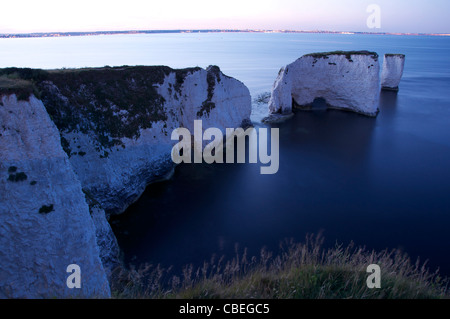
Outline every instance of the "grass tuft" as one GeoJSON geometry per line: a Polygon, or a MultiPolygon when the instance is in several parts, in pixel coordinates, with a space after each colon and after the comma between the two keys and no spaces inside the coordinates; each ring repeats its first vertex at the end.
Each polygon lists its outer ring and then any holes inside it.
{"type": "Polygon", "coordinates": [[[412,299],[449,298],[447,285],[449,280],[443,278],[436,272],[429,272],[425,263],[416,262],[412,263],[409,257],[398,250],[375,252],[351,244],[346,247],[338,245],[330,249],[323,248],[323,238],[319,236],[307,236],[305,243],[297,243],[293,241],[282,242],[280,252],[277,256],[263,249],[258,257],[248,257],[246,249],[241,255],[236,248],[236,257],[228,261],[223,258],[204,263],[202,267],[196,269],[191,265],[185,266],[182,276],[170,275],[171,269],[166,270],[158,266],[145,265],[138,268],[125,269],[120,266],[112,272],[111,283],[112,296],[116,298],[172,298],[195,299],[233,298],[282,299],[348,299],[412,299]],[[366,270],[369,264],[378,264],[381,269],[381,289],[369,289],[365,283],[369,274],[366,270]]]}
{"type": "Polygon", "coordinates": [[[257,104],[268,104],[271,97],[271,92],[262,92],[264,93],[260,93],[256,98],[254,98],[253,102],[257,104]]]}

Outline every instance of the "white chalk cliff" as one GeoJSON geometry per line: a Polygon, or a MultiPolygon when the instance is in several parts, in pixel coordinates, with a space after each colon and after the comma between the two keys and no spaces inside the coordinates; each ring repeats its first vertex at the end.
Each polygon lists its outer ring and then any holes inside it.
{"type": "Polygon", "coordinates": [[[305,55],[281,69],[273,86],[269,106],[269,114],[290,114],[293,108],[310,108],[316,98],[324,98],[329,108],[348,110],[370,116],[376,116],[378,110],[379,92],[380,88],[378,55],[373,52],[362,51],[344,52],[317,53],[305,55]]]}
{"type": "MultiPolygon", "coordinates": [[[[121,213],[139,197],[149,183],[167,176],[174,167],[170,155],[171,148],[177,142],[170,139],[172,130],[184,126],[193,132],[194,119],[203,119],[203,128],[216,127],[224,131],[226,127],[238,127],[249,122],[251,110],[251,99],[248,88],[237,80],[226,76],[216,67],[176,70],[162,67],[130,67],[50,71],[35,70],[0,70],[6,76],[14,73],[33,83],[33,90],[40,99],[32,94],[29,100],[17,101],[16,95],[21,96],[24,92],[1,92],[0,115],[0,194],[1,198],[0,219],[0,297],[22,297],[109,296],[107,273],[117,260],[117,244],[106,219],[110,214],[121,213]],[[72,263],[80,265],[82,273],[82,289],[68,289],[66,285],[66,266],[72,263]]],[[[31,89],[25,87],[25,94],[31,89]]]]}
{"type": "Polygon", "coordinates": [[[401,54],[385,54],[384,59],[382,70],[381,79],[381,86],[383,90],[399,91],[399,84],[401,80],[403,73],[405,61],[405,55],[401,54]]]}
{"type": "Polygon", "coordinates": [[[29,101],[17,101],[16,95],[2,96],[0,107],[0,203],[0,297],[20,298],[63,297],[108,297],[110,293],[107,279],[99,255],[99,250],[96,243],[95,228],[79,180],[73,170],[67,155],[61,147],[59,131],[51,120],[42,102],[32,96],[29,101]],[[82,289],[69,289],[66,284],[66,280],[69,275],[66,271],[69,264],[76,264],[81,267],[82,289]]]}

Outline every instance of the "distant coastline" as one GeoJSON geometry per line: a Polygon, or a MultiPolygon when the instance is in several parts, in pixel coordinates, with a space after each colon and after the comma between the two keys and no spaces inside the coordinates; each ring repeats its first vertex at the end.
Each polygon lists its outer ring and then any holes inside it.
{"type": "Polygon", "coordinates": [[[244,29],[240,30],[230,29],[195,29],[189,30],[180,29],[178,30],[136,30],[114,31],[95,31],[73,32],[49,32],[27,33],[0,33],[0,38],[30,38],[53,37],[87,36],[109,35],[130,34],[151,34],[174,33],[311,33],[334,34],[351,34],[349,35],[358,34],[381,35],[395,35],[418,36],[450,36],[450,33],[402,33],[380,32],[367,32],[345,31],[331,31],[317,30],[313,31],[295,30],[273,30],[251,29],[244,29]]]}

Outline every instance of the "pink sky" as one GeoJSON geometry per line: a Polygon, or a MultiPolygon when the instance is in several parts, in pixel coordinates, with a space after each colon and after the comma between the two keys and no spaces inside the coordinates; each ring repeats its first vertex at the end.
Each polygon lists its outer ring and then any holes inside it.
{"type": "Polygon", "coordinates": [[[0,21],[0,33],[68,31],[122,30],[143,29],[209,29],[213,28],[228,29],[281,29],[304,30],[364,31],[403,32],[450,33],[450,20],[447,16],[450,11],[450,1],[446,0],[397,0],[393,1],[383,0],[337,0],[233,0],[222,1],[204,0],[191,0],[140,1],[136,0],[119,1],[113,0],[108,1],[80,0],[75,1],[45,0],[41,1],[29,0],[16,0],[2,3],[2,17],[0,21]],[[366,11],[367,6],[372,3],[381,6],[381,29],[374,30],[367,27],[366,20],[369,15],[366,11]]]}

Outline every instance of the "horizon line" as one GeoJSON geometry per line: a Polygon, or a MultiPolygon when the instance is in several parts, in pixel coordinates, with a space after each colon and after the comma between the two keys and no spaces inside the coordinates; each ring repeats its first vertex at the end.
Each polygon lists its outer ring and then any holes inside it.
{"type": "Polygon", "coordinates": [[[0,38],[18,38],[41,37],[75,36],[87,36],[106,35],[129,34],[181,33],[240,33],[238,32],[247,33],[319,33],[342,34],[348,35],[357,34],[382,35],[394,35],[417,36],[450,36],[450,33],[441,33],[395,32],[382,32],[360,31],[342,31],[320,30],[303,30],[281,29],[146,29],[148,30],[140,29],[138,30],[115,30],[93,31],[61,31],[39,32],[4,33],[0,33],[0,38]]]}

